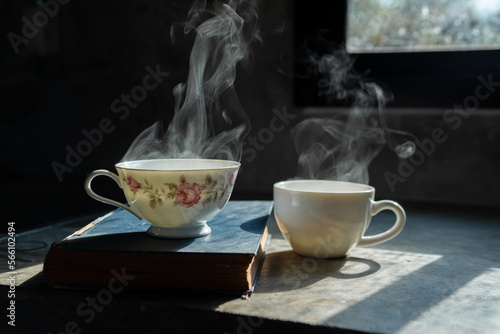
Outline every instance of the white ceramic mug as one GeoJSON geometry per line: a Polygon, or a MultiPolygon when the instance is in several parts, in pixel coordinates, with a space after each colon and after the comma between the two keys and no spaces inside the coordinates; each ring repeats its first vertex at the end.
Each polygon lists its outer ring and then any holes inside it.
{"type": "Polygon", "coordinates": [[[319,258],[333,258],[345,256],[355,246],[365,246],[377,244],[390,240],[399,234],[405,225],[406,217],[404,209],[396,202],[388,200],[374,201],[375,189],[368,185],[348,182],[320,180],[290,180],[274,184],[274,214],[281,232],[291,245],[295,253],[305,256],[319,258]],[[372,217],[382,210],[392,210],[396,215],[396,222],[390,229],[382,233],[371,236],[364,236],[372,217]]]}
{"type": "Polygon", "coordinates": [[[89,196],[99,201],[126,209],[140,219],[144,218],[153,225],[146,231],[151,235],[169,238],[183,238],[203,236],[209,234],[212,229],[205,223],[219,213],[229,200],[239,168],[240,162],[206,159],[153,159],[122,162],[115,165],[118,175],[106,170],[96,170],[89,175],[85,182],[85,189],[89,196]],[[91,183],[94,178],[101,175],[108,176],[114,180],[122,189],[130,206],[118,202],[98,195],[91,189],[91,183]]]}

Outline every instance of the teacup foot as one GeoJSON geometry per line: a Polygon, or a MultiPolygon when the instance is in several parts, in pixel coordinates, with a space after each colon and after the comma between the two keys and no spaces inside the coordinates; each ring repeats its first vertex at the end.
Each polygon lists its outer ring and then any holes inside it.
{"type": "Polygon", "coordinates": [[[161,227],[151,226],[146,232],[150,235],[156,237],[177,239],[184,238],[193,238],[205,236],[211,233],[211,228],[205,224],[205,225],[186,228],[179,227],[175,228],[161,227]]]}

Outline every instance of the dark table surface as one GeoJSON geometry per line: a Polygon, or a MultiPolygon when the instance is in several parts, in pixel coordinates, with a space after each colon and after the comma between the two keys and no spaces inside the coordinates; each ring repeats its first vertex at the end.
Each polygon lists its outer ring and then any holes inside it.
{"type": "MultiPolygon", "coordinates": [[[[89,219],[77,219],[18,234],[16,238],[16,272],[10,271],[7,265],[7,237],[1,238],[0,291],[4,315],[0,327],[12,330],[7,332],[66,333],[136,332],[153,333],[177,332],[254,333],[281,330],[301,332],[452,333],[500,333],[500,218],[491,209],[460,210],[444,208],[409,207],[407,211],[407,223],[402,233],[394,239],[380,245],[354,249],[345,259],[318,260],[295,255],[280,233],[274,221],[269,222],[272,238],[255,291],[249,298],[223,295],[149,291],[121,291],[107,299],[101,290],[59,290],[48,287],[41,273],[44,257],[51,243],[61,239],[88,223],[89,219]],[[15,301],[15,328],[9,326],[6,307],[11,300],[15,301]],[[9,280],[14,275],[15,287],[11,287],[9,280]],[[15,293],[14,299],[7,296],[13,288],[15,293]]],[[[389,213],[381,213],[374,218],[367,234],[374,234],[387,228],[395,218],[389,213]]]]}

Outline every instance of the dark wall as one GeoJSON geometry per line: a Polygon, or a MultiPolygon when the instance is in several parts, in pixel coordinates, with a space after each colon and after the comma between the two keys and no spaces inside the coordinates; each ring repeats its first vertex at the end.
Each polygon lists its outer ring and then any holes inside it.
{"type": "MultiPolygon", "coordinates": [[[[0,73],[0,107],[2,111],[0,130],[4,147],[0,168],[4,178],[4,186],[1,195],[3,220],[14,220],[21,226],[45,223],[89,213],[109,210],[113,208],[89,198],[83,190],[83,181],[91,171],[101,168],[112,170],[137,135],[158,120],[169,121],[174,111],[173,87],[187,78],[189,56],[195,32],[184,35],[181,28],[173,30],[174,44],[171,38],[171,27],[175,23],[177,27],[184,22],[190,5],[190,1],[107,1],[103,3],[61,0],[45,10],[31,1],[4,1],[0,8],[2,35],[0,73]],[[144,76],[155,72],[159,79],[155,88],[147,91],[147,96],[140,102],[131,98],[135,86],[143,86],[144,76]]],[[[290,76],[290,25],[291,8],[289,3],[262,3],[260,15],[263,41],[255,44],[250,68],[238,68],[236,89],[255,129],[267,126],[273,109],[289,108],[290,76]]],[[[248,159],[241,171],[234,198],[262,197],[269,196],[268,184],[272,178],[265,171],[263,156],[279,159],[270,147],[265,152],[257,151],[258,156],[248,159]],[[257,181],[250,175],[261,175],[257,181]]],[[[111,180],[95,179],[96,192],[120,199],[124,198],[111,180]]]]}
{"type": "MultiPolygon", "coordinates": [[[[173,110],[172,87],[186,79],[189,53],[194,35],[183,36],[176,31],[176,44],[171,44],[170,26],[185,17],[189,4],[185,1],[108,1],[99,4],[75,0],[60,4],[56,14],[24,43],[19,41],[18,52],[8,37],[11,32],[23,37],[23,17],[32,22],[34,13],[41,9],[31,1],[11,1],[3,1],[0,8],[2,36],[0,72],[0,131],[4,148],[0,168],[3,178],[1,196],[3,221],[14,220],[21,227],[43,224],[73,217],[107,211],[113,208],[88,198],[83,189],[84,178],[93,170],[102,168],[113,170],[137,134],[158,120],[170,120],[173,110]],[[129,104],[124,100],[149,72],[161,73],[157,87],[148,91],[144,100],[129,104]],[[89,148],[82,144],[92,133],[94,142],[89,148]],[[85,152],[77,158],[74,151],[85,152]]],[[[272,183],[295,176],[297,168],[296,156],[289,137],[291,128],[307,115],[307,107],[296,105],[293,61],[296,31],[293,1],[260,1],[260,13],[263,41],[254,45],[252,68],[238,68],[236,88],[241,102],[252,122],[250,136],[245,142],[241,168],[233,198],[272,198],[272,183]],[[280,124],[273,131],[271,124],[280,124]]],[[[378,196],[407,201],[467,203],[492,206],[500,204],[499,142],[500,136],[498,111],[473,114],[456,131],[442,121],[443,109],[425,110],[407,110],[388,112],[389,126],[407,130],[423,141],[437,127],[445,128],[450,139],[436,146],[436,150],[392,189],[385,176],[387,171],[397,174],[400,161],[391,151],[384,149],[370,167],[371,181],[377,188],[378,196]]],[[[97,179],[95,185],[96,192],[119,199],[124,197],[111,180],[97,179]]],[[[326,108],[320,115],[328,115],[336,110],[326,108]]]]}

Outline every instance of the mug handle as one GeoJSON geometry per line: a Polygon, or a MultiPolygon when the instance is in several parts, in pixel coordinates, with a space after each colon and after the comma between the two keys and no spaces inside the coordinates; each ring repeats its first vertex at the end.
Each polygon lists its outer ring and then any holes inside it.
{"type": "Polygon", "coordinates": [[[378,244],[389,240],[397,236],[402,230],[405,224],[406,220],[406,214],[403,208],[397,203],[393,201],[389,200],[383,200],[379,201],[373,201],[373,207],[372,205],[371,215],[373,216],[384,210],[389,210],[393,211],[396,215],[396,221],[394,225],[388,230],[384,232],[371,236],[362,236],[357,245],[358,246],[366,246],[378,244]]]}
{"type": "Polygon", "coordinates": [[[91,188],[91,183],[94,178],[101,175],[109,177],[113,179],[117,184],[122,189],[119,177],[115,174],[107,170],[101,169],[100,170],[96,170],[91,173],[87,177],[85,181],[84,187],[88,195],[94,199],[101,202],[119,207],[124,209],[134,214],[137,218],[141,219],[143,218],[132,209],[132,208],[121,203],[101,196],[96,194],[91,188]]]}

